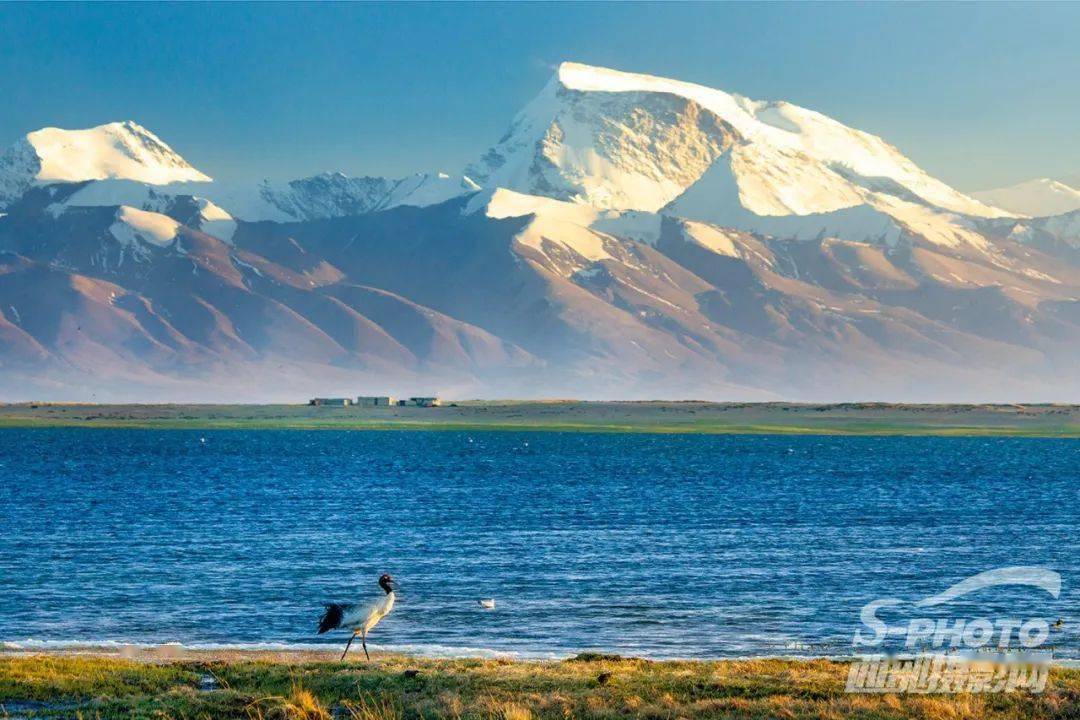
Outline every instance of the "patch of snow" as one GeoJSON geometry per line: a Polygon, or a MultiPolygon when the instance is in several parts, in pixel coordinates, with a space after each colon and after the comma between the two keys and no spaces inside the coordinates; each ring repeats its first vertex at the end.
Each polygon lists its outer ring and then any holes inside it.
{"type": "Polygon", "coordinates": [[[200,230],[225,242],[230,244],[237,228],[237,222],[229,213],[206,198],[195,198],[196,203],[200,210],[200,230]]]}
{"type": "MultiPolygon", "coordinates": [[[[650,298],[662,304],[670,307],[674,309],[682,309],[680,306],[673,303],[660,296],[646,290],[624,278],[615,276],[614,279],[617,283],[626,287],[632,291],[639,294],[650,298]]],[[[640,314],[645,315],[645,311],[640,314]]]]}
{"type": "MultiPolygon", "coordinates": [[[[241,267],[249,270],[257,276],[262,277],[263,273],[256,267],[234,256],[231,259],[233,263],[241,267]]],[[[315,283],[311,283],[312,285],[315,283]]]]}
{"type": "Polygon", "coordinates": [[[612,258],[604,244],[618,238],[655,245],[659,238],[662,217],[652,213],[603,210],[587,205],[520,193],[501,188],[474,195],[462,212],[466,214],[482,212],[488,217],[500,218],[534,216],[533,220],[517,238],[523,244],[543,252],[543,240],[562,245],[591,261],[612,258]]]}
{"type": "Polygon", "coordinates": [[[482,209],[487,217],[498,219],[513,217],[533,216],[533,220],[517,235],[517,240],[523,244],[543,252],[544,239],[563,245],[591,262],[612,257],[604,246],[604,238],[588,228],[601,212],[597,209],[586,205],[563,202],[544,197],[523,194],[503,189],[498,189],[491,193],[479,195],[467,205],[466,212],[476,212],[482,209]]]}
{"type": "Polygon", "coordinates": [[[602,266],[592,266],[594,267],[584,268],[575,272],[573,276],[584,279],[591,279],[604,274],[605,270],[602,266]]]}
{"type": "Polygon", "coordinates": [[[471,214],[482,211],[488,217],[499,219],[543,214],[565,220],[569,220],[583,226],[588,226],[600,214],[600,210],[591,206],[560,201],[542,196],[525,194],[503,188],[497,188],[492,191],[479,194],[472,198],[463,210],[463,214],[471,214]]]}
{"type": "Polygon", "coordinates": [[[124,245],[133,246],[142,241],[161,247],[166,247],[174,240],[181,225],[173,219],[161,214],[150,212],[127,206],[122,206],[117,210],[116,220],[109,228],[111,235],[124,245]]]}
{"type": "Polygon", "coordinates": [[[683,224],[684,235],[689,239],[699,245],[717,254],[733,257],[741,257],[731,236],[723,229],[697,222],[688,221],[683,224]]]}
{"type": "Polygon", "coordinates": [[[1061,284],[1061,281],[1047,274],[1038,271],[1032,268],[1023,268],[1019,270],[1023,274],[1033,278],[1057,284],[1061,284]]]}

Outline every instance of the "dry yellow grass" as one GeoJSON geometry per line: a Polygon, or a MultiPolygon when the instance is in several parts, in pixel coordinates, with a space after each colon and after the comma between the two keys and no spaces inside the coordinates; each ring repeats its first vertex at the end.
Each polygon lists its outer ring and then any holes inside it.
{"type": "Polygon", "coordinates": [[[847,665],[828,661],[757,660],[704,662],[658,662],[597,656],[558,662],[517,662],[490,660],[437,660],[378,655],[370,662],[328,662],[325,658],[232,653],[163,660],[138,660],[85,656],[0,656],[0,704],[32,700],[47,703],[34,709],[59,717],[112,718],[287,720],[402,720],[414,718],[460,720],[540,720],[654,718],[659,720],[730,718],[774,719],[855,718],[862,720],[1003,720],[1080,718],[1080,670],[1055,669],[1043,694],[1022,693],[971,695],[856,695],[844,693],[847,665]],[[198,689],[207,676],[218,679],[214,690],[198,689]]]}
{"type": "Polygon", "coordinates": [[[334,720],[333,714],[325,708],[319,699],[311,692],[297,687],[287,697],[281,696],[272,696],[260,699],[252,703],[248,709],[252,720],[334,720]]]}

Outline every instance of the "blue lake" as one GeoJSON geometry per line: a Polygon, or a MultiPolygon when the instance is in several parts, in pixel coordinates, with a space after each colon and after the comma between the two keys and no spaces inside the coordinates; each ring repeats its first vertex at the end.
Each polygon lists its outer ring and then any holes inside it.
{"type": "Polygon", "coordinates": [[[344,643],[344,635],[314,636],[322,602],[375,599],[378,574],[390,571],[400,582],[398,606],[371,634],[371,648],[455,654],[489,651],[555,657],[587,649],[661,657],[847,654],[864,603],[882,596],[916,601],[976,573],[1004,566],[1041,566],[1061,572],[1064,586],[1058,599],[1024,587],[972,593],[949,608],[950,616],[1038,615],[1066,620],[1054,637],[1058,657],[1080,657],[1076,584],[1080,579],[1080,446],[1076,440],[567,434],[562,433],[50,430],[0,430],[0,640],[28,647],[82,641],[214,645],[344,643]],[[495,611],[479,608],[478,598],[496,598],[495,611]]]}

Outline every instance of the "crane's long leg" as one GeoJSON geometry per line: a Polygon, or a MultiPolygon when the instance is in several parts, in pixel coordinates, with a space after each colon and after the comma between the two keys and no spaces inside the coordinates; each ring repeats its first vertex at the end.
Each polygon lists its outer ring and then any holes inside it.
{"type": "Polygon", "coordinates": [[[352,642],[355,639],[356,633],[355,631],[351,636],[340,659],[343,661],[350,647],[352,642]]]}
{"type": "Polygon", "coordinates": [[[362,644],[367,660],[371,660],[369,655],[366,646],[366,630],[362,634],[362,644]]]}

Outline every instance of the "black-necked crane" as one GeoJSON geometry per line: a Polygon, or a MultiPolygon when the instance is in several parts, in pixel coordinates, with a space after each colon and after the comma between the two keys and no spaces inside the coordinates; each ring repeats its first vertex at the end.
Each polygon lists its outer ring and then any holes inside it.
{"type": "Polygon", "coordinates": [[[366,635],[373,628],[392,610],[395,602],[395,590],[397,583],[389,574],[383,574],[379,579],[378,584],[385,594],[374,602],[354,604],[333,603],[325,605],[326,610],[319,623],[318,635],[333,629],[346,628],[353,631],[341,657],[343,661],[352,643],[358,633],[361,637],[365,658],[370,659],[366,646],[366,635]]]}

